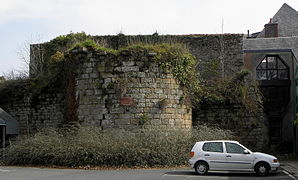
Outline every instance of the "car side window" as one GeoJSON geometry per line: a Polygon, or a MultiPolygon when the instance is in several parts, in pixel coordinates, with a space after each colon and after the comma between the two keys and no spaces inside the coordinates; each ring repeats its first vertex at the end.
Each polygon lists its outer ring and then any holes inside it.
{"type": "Polygon", "coordinates": [[[203,151],[212,152],[223,152],[223,146],[222,142],[208,142],[204,143],[202,150],[203,148],[203,151]]]}
{"type": "Polygon", "coordinates": [[[225,142],[226,149],[227,153],[232,153],[243,154],[245,149],[239,145],[234,143],[225,142]]]}

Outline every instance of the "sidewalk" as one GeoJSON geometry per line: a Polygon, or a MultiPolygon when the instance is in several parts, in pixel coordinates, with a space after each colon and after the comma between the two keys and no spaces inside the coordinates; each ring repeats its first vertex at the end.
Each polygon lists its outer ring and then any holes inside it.
{"type": "Polygon", "coordinates": [[[281,163],[281,168],[293,176],[298,180],[298,161],[294,161],[286,160],[287,161],[283,161],[279,162],[281,163]]]}

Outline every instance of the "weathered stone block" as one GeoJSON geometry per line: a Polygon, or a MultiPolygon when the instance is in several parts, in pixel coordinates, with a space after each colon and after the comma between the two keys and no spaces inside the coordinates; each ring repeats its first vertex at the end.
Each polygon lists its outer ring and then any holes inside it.
{"type": "Polygon", "coordinates": [[[125,112],[124,108],[118,107],[120,108],[111,108],[110,113],[115,114],[124,113],[125,112]]]}
{"type": "Polygon", "coordinates": [[[134,66],[135,65],[135,61],[124,61],[122,62],[123,66],[134,66]]]}
{"type": "Polygon", "coordinates": [[[129,125],[130,123],[130,119],[116,119],[115,122],[116,125],[129,125]]]}
{"type": "Polygon", "coordinates": [[[121,119],[129,119],[134,118],[134,115],[132,114],[118,114],[118,118],[121,119]]]}
{"type": "Polygon", "coordinates": [[[84,79],[88,79],[89,78],[89,74],[83,74],[80,76],[84,79]]]}
{"type": "Polygon", "coordinates": [[[122,67],[121,71],[122,69],[122,72],[138,72],[139,71],[139,67],[137,66],[131,66],[127,67],[122,67]]]}

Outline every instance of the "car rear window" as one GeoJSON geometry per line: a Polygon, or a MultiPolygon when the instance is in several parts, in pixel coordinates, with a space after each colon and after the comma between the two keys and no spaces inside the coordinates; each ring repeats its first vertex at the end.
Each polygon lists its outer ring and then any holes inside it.
{"type": "Polygon", "coordinates": [[[202,150],[203,148],[203,151],[212,152],[223,152],[223,146],[222,142],[208,142],[204,143],[202,150]]]}

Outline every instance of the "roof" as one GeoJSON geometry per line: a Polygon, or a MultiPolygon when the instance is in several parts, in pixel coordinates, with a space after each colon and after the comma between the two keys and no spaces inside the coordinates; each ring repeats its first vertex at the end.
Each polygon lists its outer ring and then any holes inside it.
{"type": "Polygon", "coordinates": [[[238,143],[239,145],[239,142],[238,141],[228,140],[212,140],[208,141],[200,141],[196,143],[200,143],[213,142],[227,142],[238,143]]]}
{"type": "Polygon", "coordinates": [[[17,120],[16,120],[10,115],[1,108],[0,109],[0,125],[5,125],[6,123],[6,134],[19,134],[19,124],[17,120]]]}
{"type": "MultiPolygon", "coordinates": [[[[285,2],[282,6],[273,17],[271,21],[271,23],[277,23],[278,25],[278,36],[281,37],[289,37],[298,36],[298,12],[287,4],[285,2]]],[[[261,33],[256,37],[258,38],[263,38],[265,34],[265,30],[263,29],[261,33]]]]}

